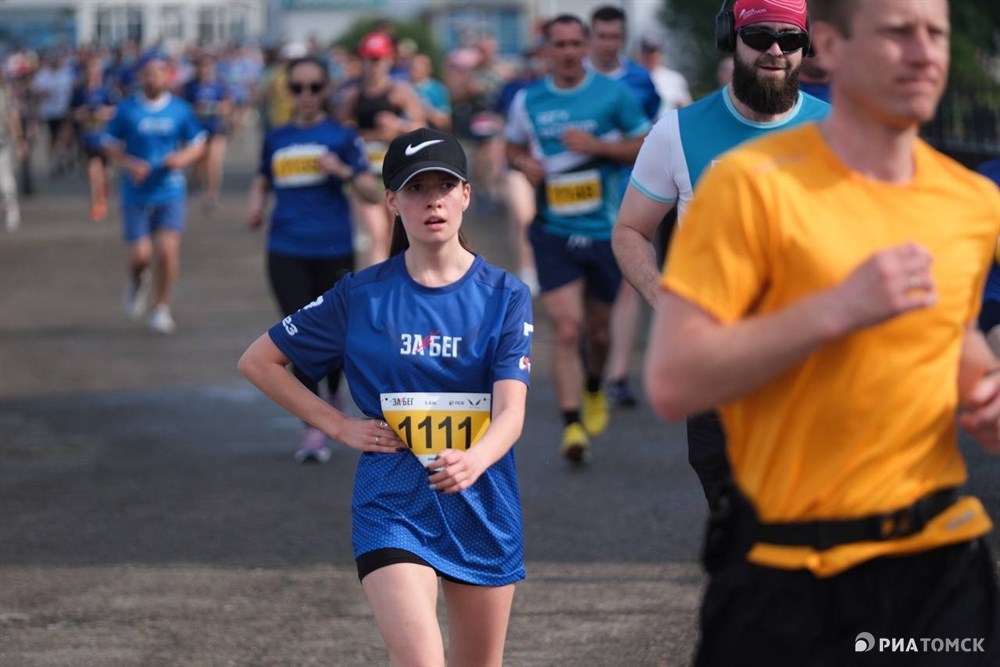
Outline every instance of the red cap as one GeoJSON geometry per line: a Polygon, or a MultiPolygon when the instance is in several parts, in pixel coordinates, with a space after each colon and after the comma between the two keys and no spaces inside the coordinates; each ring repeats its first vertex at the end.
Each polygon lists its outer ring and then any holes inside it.
{"type": "Polygon", "coordinates": [[[807,31],[807,9],[806,0],[736,0],[733,8],[734,18],[734,26],[737,30],[748,25],[767,22],[790,23],[803,31],[807,31]]]}
{"type": "Polygon", "coordinates": [[[373,32],[364,36],[359,44],[358,50],[358,54],[361,58],[370,59],[381,59],[389,57],[393,54],[394,49],[392,41],[390,37],[384,33],[380,32],[373,32]]]}

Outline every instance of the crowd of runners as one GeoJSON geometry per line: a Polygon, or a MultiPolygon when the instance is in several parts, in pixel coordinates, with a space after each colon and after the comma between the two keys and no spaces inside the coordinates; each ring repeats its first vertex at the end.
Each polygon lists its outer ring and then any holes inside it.
{"type": "Polygon", "coordinates": [[[445,650],[433,611],[439,576],[448,605],[451,656],[463,664],[500,664],[515,582],[524,577],[518,493],[511,447],[521,433],[532,354],[550,357],[562,435],[558,451],[571,467],[589,464],[616,411],[636,408],[638,378],[629,377],[644,308],[653,315],[643,380],[652,408],[669,419],[687,418],[689,455],[712,513],[703,556],[709,579],[697,664],[843,664],[837,648],[861,629],[906,636],[984,636],[985,653],[960,658],[984,665],[1000,651],[1000,615],[994,563],[982,538],[991,525],[977,500],[957,494],[964,475],[953,417],[990,451],[1000,451],[1000,387],[995,260],[1000,221],[997,186],[950,161],[917,138],[941,98],[948,61],[948,2],[814,0],[785,0],[723,1],[713,28],[720,55],[719,88],[695,101],[682,74],[663,66],[663,43],[652,35],[637,40],[621,7],[602,6],[585,18],[565,13],[543,22],[531,48],[514,60],[502,58],[491,34],[471,35],[439,64],[386,21],[350,49],[298,41],[272,49],[79,49],[72,53],[9,53],[0,83],[0,177],[7,230],[22,224],[12,182],[31,192],[31,170],[17,168],[34,142],[54,180],[84,169],[90,184],[92,222],[107,218],[111,190],[118,190],[127,255],[126,312],[162,335],[177,329],[170,307],[191,189],[206,216],[218,210],[228,136],[263,136],[246,212],[247,226],[267,229],[267,271],[281,318],[248,349],[239,366],[253,383],[304,422],[299,462],[326,462],[334,442],[362,452],[354,509],[357,570],[394,664],[441,664],[445,650]],[[507,219],[515,265],[508,274],[469,250],[461,228],[465,218],[507,219]],[[531,351],[534,302],[553,331],[551,348],[531,351]],[[351,418],[338,393],[342,373],[363,416],[351,418]]]}

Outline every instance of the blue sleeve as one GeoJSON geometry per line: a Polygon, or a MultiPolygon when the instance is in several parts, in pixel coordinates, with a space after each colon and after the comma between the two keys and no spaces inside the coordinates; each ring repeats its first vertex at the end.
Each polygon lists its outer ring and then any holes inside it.
{"type": "Polygon", "coordinates": [[[530,353],[533,336],[533,320],[530,291],[523,283],[509,278],[514,287],[508,304],[503,323],[493,371],[493,381],[510,379],[519,380],[530,386],[530,353]]]}
{"type": "Polygon", "coordinates": [[[619,85],[618,96],[619,102],[616,106],[617,118],[620,128],[627,137],[632,138],[643,134],[649,130],[650,122],[635,98],[624,85],[619,85]]]}
{"type": "Polygon", "coordinates": [[[106,129],[106,133],[109,137],[118,141],[125,141],[128,131],[126,116],[126,110],[127,100],[116,106],[116,112],[109,122],[106,129]]]}
{"type": "Polygon", "coordinates": [[[450,114],[452,112],[452,108],[450,94],[447,88],[443,83],[435,81],[435,87],[437,102],[436,107],[439,111],[450,114]]]}
{"type": "Polygon", "coordinates": [[[652,120],[656,119],[661,105],[661,98],[657,91],[653,82],[648,73],[642,71],[643,101],[643,110],[648,119],[652,120]]]}
{"type": "Polygon", "coordinates": [[[357,173],[369,171],[369,166],[363,141],[352,128],[345,128],[346,137],[338,154],[341,159],[357,173]]]}
{"type": "Polygon", "coordinates": [[[271,145],[272,141],[273,132],[268,132],[263,142],[262,146],[260,164],[258,173],[265,177],[269,183],[273,182],[273,177],[271,163],[273,150],[271,145]]]}
{"type": "Polygon", "coordinates": [[[297,368],[313,379],[318,381],[333,370],[342,366],[346,338],[347,320],[347,295],[353,276],[349,273],[330,290],[316,300],[272,327],[267,333],[274,343],[297,368]]]}

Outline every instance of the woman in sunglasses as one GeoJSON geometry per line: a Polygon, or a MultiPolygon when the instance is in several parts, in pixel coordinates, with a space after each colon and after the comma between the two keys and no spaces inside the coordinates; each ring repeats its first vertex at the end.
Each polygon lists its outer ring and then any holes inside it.
{"type": "MultiPolygon", "coordinates": [[[[383,32],[372,32],[363,37],[357,50],[362,63],[362,77],[357,87],[348,93],[338,110],[342,123],[354,125],[364,141],[368,162],[373,173],[380,176],[387,144],[401,133],[426,126],[426,117],[420,97],[407,82],[394,80],[390,76],[395,50],[391,38],[383,32]]],[[[390,231],[393,221],[383,201],[373,205],[355,194],[353,202],[356,215],[368,235],[367,265],[374,264],[388,257],[390,231]]]]}
{"type": "MultiPolygon", "coordinates": [[[[275,196],[268,241],[268,273],[273,293],[283,315],[287,316],[310,304],[355,267],[349,202],[344,191],[346,185],[352,185],[357,194],[371,203],[381,201],[381,189],[374,175],[370,172],[356,132],[330,119],[326,111],[329,83],[327,68],[314,57],[291,60],[287,67],[287,79],[294,106],[293,120],[290,124],[270,130],[265,138],[259,171],[251,187],[247,222],[252,230],[262,226],[269,196],[272,190],[275,196]]],[[[302,443],[294,458],[300,462],[325,462],[330,456],[325,434],[307,424],[302,443]]],[[[338,391],[340,372],[334,371],[327,375],[328,396],[333,401],[338,391]]],[[[294,374],[314,393],[319,395],[319,383],[296,369],[294,374]]]]}

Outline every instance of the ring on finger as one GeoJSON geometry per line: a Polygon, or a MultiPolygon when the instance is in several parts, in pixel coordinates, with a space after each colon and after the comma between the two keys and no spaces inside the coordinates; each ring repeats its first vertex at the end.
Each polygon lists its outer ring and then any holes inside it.
{"type": "Polygon", "coordinates": [[[376,436],[375,439],[375,444],[376,446],[380,446],[381,442],[381,436],[376,436]]]}
{"type": "Polygon", "coordinates": [[[388,428],[388,425],[384,420],[379,422],[379,428],[384,429],[388,428]]]}

